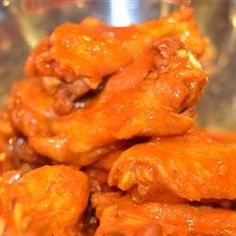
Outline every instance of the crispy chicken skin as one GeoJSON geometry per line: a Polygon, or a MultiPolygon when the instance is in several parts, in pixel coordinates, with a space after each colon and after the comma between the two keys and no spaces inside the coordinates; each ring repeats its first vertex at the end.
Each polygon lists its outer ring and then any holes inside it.
{"type": "Polygon", "coordinates": [[[51,123],[51,135],[35,135],[29,137],[29,144],[40,154],[46,156],[58,161],[67,162],[68,156],[77,156],[79,161],[80,154],[104,146],[121,139],[129,139],[138,136],[161,136],[181,134],[184,133],[191,128],[193,121],[193,107],[205,84],[206,80],[206,76],[202,69],[192,61],[190,56],[182,43],[175,37],[168,37],[157,40],[153,45],[149,52],[139,57],[122,71],[111,77],[98,98],[87,107],[75,110],[69,115],[55,119],[51,123]]]}
{"type": "Polygon", "coordinates": [[[78,235],[78,225],[87,204],[89,191],[88,177],[83,173],[70,167],[61,165],[57,166],[45,166],[32,171],[26,174],[17,181],[4,187],[6,188],[1,193],[0,205],[1,219],[4,223],[5,227],[3,229],[4,235],[53,235],[57,236],[68,235],[78,235]]]}
{"type": "Polygon", "coordinates": [[[127,195],[110,206],[104,208],[100,220],[100,225],[94,236],[157,236],[188,236],[192,235],[201,236],[221,236],[226,235],[230,236],[236,234],[236,212],[229,210],[216,209],[207,207],[197,207],[186,204],[161,203],[155,202],[147,202],[140,204],[134,203],[127,195]]]}
{"type": "Polygon", "coordinates": [[[203,131],[193,130],[187,134],[179,137],[164,138],[147,143],[134,146],[124,152],[118,160],[114,163],[109,176],[109,184],[117,186],[124,191],[133,187],[134,194],[147,199],[151,197],[163,189],[167,189],[179,196],[190,200],[213,199],[236,199],[235,171],[236,167],[236,150],[226,143],[216,140],[210,135],[203,131]]]}

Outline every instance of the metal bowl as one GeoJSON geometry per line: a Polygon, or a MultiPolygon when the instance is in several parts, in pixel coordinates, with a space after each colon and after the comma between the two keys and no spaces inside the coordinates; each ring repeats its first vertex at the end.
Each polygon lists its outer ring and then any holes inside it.
{"type": "MultiPolygon", "coordinates": [[[[120,26],[135,23],[165,15],[179,6],[174,6],[162,1],[150,0],[146,1],[142,0],[95,0],[91,1],[81,0],[69,0],[46,1],[36,0],[32,1],[22,0],[2,0],[0,3],[0,108],[6,104],[6,96],[10,86],[14,80],[19,79],[23,77],[23,64],[32,47],[44,36],[50,33],[55,26],[66,21],[78,22],[82,19],[88,16],[95,16],[111,24],[120,26]]],[[[195,16],[201,31],[210,38],[214,52],[214,56],[210,64],[210,71],[209,82],[204,94],[198,105],[198,122],[203,126],[221,129],[236,129],[236,0],[193,0],[191,5],[194,10],[195,16]]]]}

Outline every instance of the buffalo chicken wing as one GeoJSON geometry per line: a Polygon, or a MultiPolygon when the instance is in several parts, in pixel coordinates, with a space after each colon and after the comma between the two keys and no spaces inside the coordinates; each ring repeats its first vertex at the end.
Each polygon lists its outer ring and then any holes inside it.
{"type": "Polygon", "coordinates": [[[164,189],[168,189],[180,197],[191,200],[212,199],[235,199],[236,195],[235,174],[236,164],[235,160],[236,156],[236,150],[226,143],[216,140],[210,135],[203,131],[194,130],[185,135],[176,137],[156,139],[151,142],[134,146],[121,154],[120,158],[114,164],[110,172],[109,181],[110,185],[117,185],[120,189],[125,190],[132,189],[135,195],[139,195],[145,199],[151,197],[164,189]]]}
{"type": "Polygon", "coordinates": [[[235,211],[236,189],[236,162],[235,135],[227,135],[194,128],[195,106],[203,91],[207,80],[207,75],[201,63],[208,41],[198,30],[191,9],[185,7],[161,19],[123,27],[113,27],[95,18],[89,17],[78,23],[65,23],[57,27],[35,47],[26,62],[24,79],[14,83],[8,101],[8,105],[4,112],[0,113],[0,236],[145,236],[211,236],[236,235],[236,215],[235,211]]]}

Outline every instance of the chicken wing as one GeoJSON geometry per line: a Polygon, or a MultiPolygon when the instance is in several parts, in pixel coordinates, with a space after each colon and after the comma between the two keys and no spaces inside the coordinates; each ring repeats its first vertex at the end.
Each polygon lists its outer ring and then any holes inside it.
{"type": "Polygon", "coordinates": [[[85,174],[70,167],[61,165],[59,166],[45,166],[29,172],[18,180],[7,186],[1,194],[0,207],[1,218],[4,222],[4,235],[53,235],[57,236],[68,235],[78,235],[79,229],[79,222],[86,207],[89,193],[89,187],[88,180],[85,174]]]}
{"type": "Polygon", "coordinates": [[[95,236],[142,236],[188,236],[192,235],[205,236],[220,236],[225,235],[232,236],[236,234],[236,213],[233,211],[200,206],[198,207],[192,206],[185,204],[164,203],[152,202],[146,202],[141,204],[133,203],[129,197],[125,196],[110,206],[106,207],[103,209],[100,221],[100,225],[95,234],[95,236]]]}
{"type": "Polygon", "coordinates": [[[116,74],[110,78],[101,94],[88,107],[76,110],[69,115],[53,120],[51,127],[51,135],[35,135],[29,137],[29,143],[39,154],[46,156],[58,161],[66,162],[69,156],[77,156],[79,160],[80,153],[88,152],[95,148],[101,147],[123,139],[129,139],[138,136],[161,136],[181,134],[184,133],[191,128],[193,121],[193,107],[205,84],[206,80],[206,76],[201,67],[193,62],[187,51],[181,43],[176,37],[169,37],[157,40],[153,45],[151,50],[138,58],[121,72],[116,74]]]}
{"type": "Polygon", "coordinates": [[[24,79],[15,83],[12,89],[6,112],[0,113],[0,236],[93,236],[211,236],[236,235],[236,212],[234,211],[236,199],[236,153],[235,136],[221,135],[194,128],[195,106],[207,81],[207,76],[200,62],[205,50],[207,40],[198,30],[191,10],[184,7],[164,18],[125,27],[112,27],[95,18],[87,18],[80,23],[65,23],[55,29],[50,36],[42,40],[33,50],[26,63],[24,79]]]}
{"type": "Polygon", "coordinates": [[[102,79],[106,76],[116,72],[121,68],[129,63],[134,58],[145,50],[154,39],[165,36],[174,35],[178,36],[185,45],[195,54],[199,56],[203,53],[205,46],[205,39],[199,32],[194,21],[192,11],[187,8],[183,8],[182,10],[160,20],[155,20],[136,25],[125,27],[112,27],[94,18],[88,18],[79,24],[67,23],[57,27],[49,38],[43,40],[34,50],[27,62],[25,71],[27,76],[54,77],[67,82],[78,80],[82,80],[88,89],[82,90],[80,95],[85,94],[90,88],[94,89],[100,84],[102,79]]]}
{"type": "Polygon", "coordinates": [[[236,177],[236,164],[235,160],[236,156],[236,150],[226,143],[215,140],[212,136],[203,131],[195,130],[183,136],[169,138],[165,138],[148,143],[134,146],[123,153],[113,166],[109,176],[109,183],[118,187],[123,190],[127,190],[133,188],[134,194],[148,199],[149,197],[154,195],[163,189],[167,189],[171,191],[182,198],[191,200],[212,199],[236,199],[236,184],[234,180],[236,177]]]}

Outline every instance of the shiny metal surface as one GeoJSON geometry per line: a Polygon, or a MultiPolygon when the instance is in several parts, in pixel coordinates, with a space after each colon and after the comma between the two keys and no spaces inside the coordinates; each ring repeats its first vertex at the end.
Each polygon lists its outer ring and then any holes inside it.
{"type": "MultiPolygon", "coordinates": [[[[151,0],[146,1],[142,0],[96,0],[91,1],[79,0],[60,0],[54,1],[44,0],[24,1],[16,0],[0,0],[0,107],[3,107],[6,102],[6,95],[9,88],[14,80],[22,78],[23,74],[23,64],[31,48],[44,36],[51,32],[54,27],[62,22],[69,21],[77,22],[87,16],[95,16],[111,24],[118,25],[124,25],[162,16],[168,13],[172,10],[179,7],[161,1],[151,0]]],[[[214,49],[214,56],[210,67],[209,83],[203,97],[199,103],[198,107],[199,115],[199,124],[206,126],[215,127],[221,129],[236,129],[236,0],[193,0],[191,6],[193,7],[197,21],[202,32],[210,38],[214,49]]]]}

